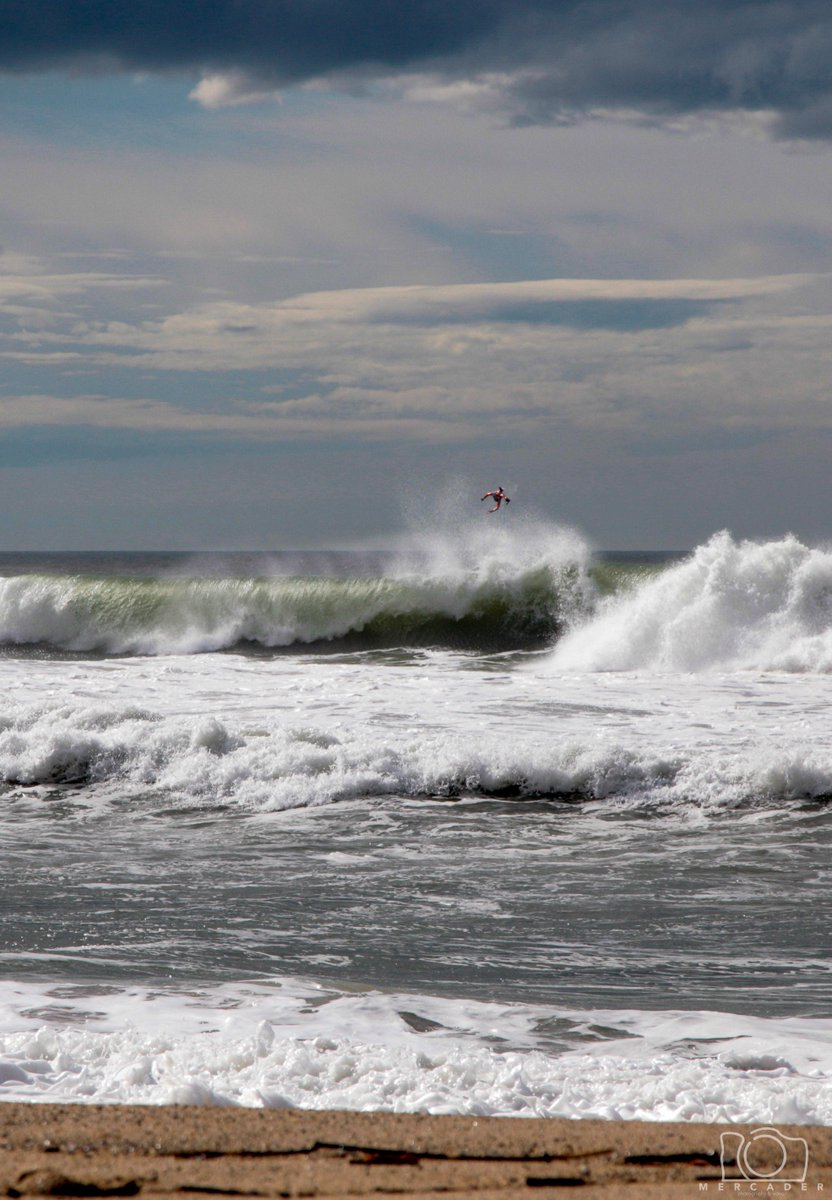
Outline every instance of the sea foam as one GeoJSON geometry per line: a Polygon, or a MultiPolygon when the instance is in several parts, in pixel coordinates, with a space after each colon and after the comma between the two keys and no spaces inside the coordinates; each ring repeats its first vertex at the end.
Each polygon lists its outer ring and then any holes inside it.
{"type": "Polygon", "coordinates": [[[72,785],[74,797],[134,796],[134,804],[144,804],[149,794],[170,794],[178,803],[211,807],[231,802],[253,815],[362,798],[392,797],[438,799],[481,797],[526,799],[543,798],[572,802],[622,801],[721,810],[751,801],[767,806],[832,795],[832,750],[791,744],[787,729],[781,744],[746,738],[728,757],[698,745],[665,747],[585,733],[567,736],[464,734],[451,730],[377,729],[363,723],[339,728],[262,718],[254,725],[204,714],[197,719],[144,709],[53,703],[34,706],[8,706],[0,724],[0,778],[9,790],[72,785]]]}
{"type": "Polygon", "coordinates": [[[688,559],[663,571],[627,594],[609,597],[582,626],[569,632],[554,649],[550,663],[554,670],[632,670],[687,671],[748,669],[802,672],[832,670],[832,551],[806,546],[793,536],[770,542],[736,541],[724,531],[696,550],[688,559]]]}
{"type": "Polygon", "coordinates": [[[61,1021],[47,993],[35,994],[32,984],[8,984],[0,1009],[0,1100],[274,1107],[569,1118],[832,1123],[832,1027],[828,1020],[755,1018],[723,1013],[559,1010],[369,991],[345,994],[293,979],[273,988],[254,984],[212,993],[93,989],[76,1001],[61,999],[61,1021]],[[560,1029],[560,1047],[541,1045],[539,1029],[554,1025],[560,1029]]]}

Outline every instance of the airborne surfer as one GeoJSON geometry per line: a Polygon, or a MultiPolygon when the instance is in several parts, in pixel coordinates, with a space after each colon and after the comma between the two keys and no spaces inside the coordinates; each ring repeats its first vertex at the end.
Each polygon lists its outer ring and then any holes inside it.
{"type": "Polygon", "coordinates": [[[510,503],[510,499],[503,490],[501,485],[496,490],[487,492],[481,498],[481,502],[490,497],[495,500],[494,506],[488,510],[490,514],[499,510],[502,502],[505,501],[506,504],[510,503]]]}

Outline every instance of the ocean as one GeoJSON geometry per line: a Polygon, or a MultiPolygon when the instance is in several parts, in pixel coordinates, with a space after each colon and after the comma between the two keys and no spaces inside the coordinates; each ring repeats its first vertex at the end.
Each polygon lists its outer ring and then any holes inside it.
{"type": "Polygon", "coordinates": [[[0,554],[0,829],[3,858],[0,939],[0,1100],[177,1103],[624,1119],[832,1123],[832,1016],[830,998],[832,551],[790,537],[747,543],[722,532],[685,555],[599,554],[578,533],[512,512],[430,532],[389,552],[0,554]]]}

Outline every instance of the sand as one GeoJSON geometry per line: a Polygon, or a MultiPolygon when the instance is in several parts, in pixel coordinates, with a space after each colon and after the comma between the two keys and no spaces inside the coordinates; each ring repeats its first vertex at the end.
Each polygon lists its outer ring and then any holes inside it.
{"type": "Polygon", "coordinates": [[[482,1198],[577,1193],[583,1198],[740,1196],[832,1194],[832,1128],[779,1126],[776,1136],[750,1136],[755,1126],[547,1120],[216,1108],[0,1104],[0,1195],[119,1196],[340,1196],[355,1195],[441,1197],[472,1194],[482,1198]],[[720,1132],[746,1137],[745,1179],[734,1155],[724,1183],[720,1155],[720,1132]],[[808,1152],[806,1183],[796,1182],[808,1152]],[[764,1172],[774,1172],[774,1182],[766,1182],[764,1172]]]}

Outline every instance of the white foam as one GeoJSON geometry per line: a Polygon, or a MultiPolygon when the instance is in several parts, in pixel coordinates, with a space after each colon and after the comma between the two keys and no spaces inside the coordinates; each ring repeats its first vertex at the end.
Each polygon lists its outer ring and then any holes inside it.
{"type": "Polygon", "coordinates": [[[554,1116],[620,1119],[832,1123],[832,1023],[828,1020],[769,1020],[718,1013],[579,1011],[509,1006],[374,992],[343,995],[288,979],[278,989],[257,985],[199,993],[112,991],[68,1001],[62,991],[59,1011],[49,993],[24,984],[3,984],[0,1003],[0,1099],[61,1102],[233,1105],[527,1116],[554,1116]],[[545,1048],[536,1029],[557,1022],[567,1049],[545,1048]],[[414,1032],[414,1017],[431,1023],[429,1033],[414,1032]]]}
{"type": "Polygon", "coordinates": [[[433,655],[418,665],[367,667],[362,661],[265,661],[223,656],[208,660],[189,657],[73,663],[32,660],[6,665],[10,693],[25,687],[30,703],[7,703],[0,717],[0,781],[28,786],[77,781],[89,785],[78,797],[110,789],[126,797],[159,788],[198,805],[232,801],[251,812],[267,812],[365,796],[421,796],[463,794],[575,795],[603,801],[628,799],[719,810],[753,798],[767,805],[832,794],[832,747],[828,745],[826,679],[822,675],[723,676],[704,683],[701,675],[553,674],[544,659],[532,670],[461,672],[456,657],[433,655]]]}
{"type": "Polygon", "coordinates": [[[597,798],[663,782],[674,769],[660,757],[642,758],[615,746],[568,744],[553,749],[531,740],[517,739],[512,743],[486,736],[461,738],[445,731],[421,736],[375,732],[361,727],[331,732],[319,727],[275,724],[247,733],[214,718],[163,718],[146,711],[95,706],[48,705],[12,707],[0,726],[0,779],[25,785],[74,782],[131,784],[137,789],[160,788],[194,799],[235,799],[254,808],[277,809],[326,803],[356,796],[400,795],[417,796],[518,788],[524,794],[587,792],[597,798]]]}
{"type": "Polygon", "coordinates": [[[688,671],[749,669],[828,672],[832,667],[832,551],[807,547],[793,536],[770,542],[735,541],[728,533],[717,534],[685,561],[666,570],[627,595],[609,598],[594,617],[562,640],[552,653],[551,664],[554,670],[637,670],[688,671]]]}

